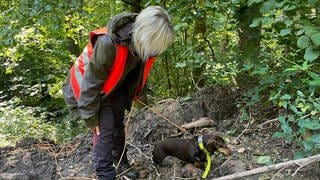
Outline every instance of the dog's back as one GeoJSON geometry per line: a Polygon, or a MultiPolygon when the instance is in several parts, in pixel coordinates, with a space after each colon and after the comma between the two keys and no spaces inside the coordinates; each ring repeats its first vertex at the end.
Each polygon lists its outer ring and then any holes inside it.
{"type": "Polygon", "coordinates": [[[197,145],[194,139],[186,139],[174,138],[170,138],[155,144],[153,151],[153,161],[156,163],[161,163],[165,157],[169,156],[173,156],[178,158],[184,161],[192,163],[199,161],[200,161],[200,150],[197,145]]]}

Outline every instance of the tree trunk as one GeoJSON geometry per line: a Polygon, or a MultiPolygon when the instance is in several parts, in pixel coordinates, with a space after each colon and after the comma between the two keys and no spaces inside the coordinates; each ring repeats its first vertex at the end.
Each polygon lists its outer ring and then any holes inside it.
{"type": "MultiPolygon", "coordinates": [[[[238,25],[239,47],[240,51],[239,62],[239,68],[242,68],[243,64],[247,63],[251,63],[256,64],[260,60],[258,57],[260,48],[261,34],[261,27],[256,27],[254,28],[250,26],[254,18],[261,16],[258,5],[248,7],[245,5],[240,7],[236,14],[236,17],[238,21],[238,25]]],[[[237,75],[236,79],[238,86],[242,89],[250,89],[256,85],[258,81],[257,78],[252,76],[245,72],[241,72],[243,73],[237,75]]]]}
{"type": "MultiPolygon", "coordinates": [[[[205,4],[204,0],[200,0],[199,4],[199,8],[197,10],[198,15],[196,16],[195,21],[193,39],[193,44],[194,44],[201,39],[204,41],[205,41],[205,35],[207,28],[206,24],[207,14],[205,8],[205,4]]],[[[206,82],[206,79],[202,77],[204,70],[205,72],[206,63],[201,63],[203,64],[199,67],[194,68],[192,72],[196,88],[200,88],[205,86],[206,82]]],[[[196,48],[195,52],[201,54],[205,54],[205,47],[204,43],[201,43],[202,44],[196,48]]]]}
{"type": "Polygon", "coordinates": [[[249,58],[252,62],[257,61],[257,58],[255,58],[259,55],[261,36],[261,28],[259,27],[250,27],[250,25],[255,17],[257,17],[261,16],[260,11],[259,13],[259,8],[255,6],[247,7],[249,6],[242,6],[238,11],[238,17],[237,15],[238,21],[239,47],[242,57],[247,58],[249,58]]]}

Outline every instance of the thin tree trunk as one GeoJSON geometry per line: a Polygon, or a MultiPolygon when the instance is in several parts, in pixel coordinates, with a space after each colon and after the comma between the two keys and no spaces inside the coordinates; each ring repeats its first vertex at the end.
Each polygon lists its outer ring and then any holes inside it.
{"type": "MultiPolygon", "coordinates": [[[[259,27],[252,28],[250,25],[255,17],[259,17],[261,15],[259,11],[258,5],[247,7],[249,6],[245,5],[239,8],[236,15],[238,22],[238,29],[239,43],[240,55],[238,59],[239,63],[239,68],[242,68],[243,64],[252,62],[251,63],[255,64],[260,60],[258,57],[260,48],[261,34],[261,28],[259,27]]],[[[245,72],[237,74],[236,81],[239,87],[244,90],[253,88],[257,83],[257,78],[250,75],[245,72]]]]}

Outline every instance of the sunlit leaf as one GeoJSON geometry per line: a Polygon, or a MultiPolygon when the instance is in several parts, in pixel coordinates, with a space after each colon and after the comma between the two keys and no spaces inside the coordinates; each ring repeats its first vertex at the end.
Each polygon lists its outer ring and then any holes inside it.
{"type": "Polygon", "coordinates": [[[260,22],[264,19],[262,18],[255,18],[254,20],[253,18],[252,24],[251,22],[250,27],[257,27],[262,23],[260,22]]]}
{"type": "Polygon", "coordinates": [[[310,44],[310,38],[308,36],[304,35],[300,37],[297,41],[297,46],[302,49],[307,48],[310,44]]]}
{"type": "Polygon", "coordinates": [[[303,143],[305,150],[309,150],[308,151],[313,149],[314,145],[314,143],[313,142],[309,140],[305,140],[303,143]]]}
{"type": "Polygon", "coordinates": [[[310,71],[308,71],[308,75],[313,79],[316,80],[320,80],[320,75],[310,71]]]}
{"type": "Polygon", "coordinates": [[[318,58],[320,53],[319,50],[317,50],[311,47],[308,47],[305,52],[304,57],[305,60],[309,61],[313,61],[318,58]]]}
{"type": "Polygon", "coordinates": [[[302,119],[298,121],[298,123],[299,127],[304,128],[306,128],[312,130],[316,130],[320,129],[320,124],[319,120],[312,120],[306,119],[308,120],[302,119]]]}
{"type": "Polygon", "coordinates": [[[271,157],[269,156],[259,156],[257,160],[257,163],[262,164],[266,164],[270,162],[271,162],[271,157]]]}
{"type": "Polygon", "coordinates": [[[292,96],[288,94],[286,94],[280,97],[282,98],[280,99],[289,100],[293,97],[292,96]]]}
{"type": "Polygon", "coordinates": [[[319,144],[320,142],[320,134],[316,134],[312,136],[311,136],[310,140],[315,143],[319,144]]]}
{"type": "Polygon", "coordinates": [[[176,63],[176,66],[174,67],[181,68],[182,68],[186,66],[186,62],[182,62],[180,63],[176,63]]]}
{"type": "Polygon", "coordinates": [[[312,43],[316,45],[317,46],[319,46],[320,44],[320,32],[314,34],[310,37],[312,42],[312,43]]]}
{"type": "Polygon", "coordinates": [[[248,0],[247,4],[249,5],[247,6],[250,6],[256,3],[259,3],[263,1],[264,0],[248,0]]]}
{"type": "Polygon", "coordinates": [[[280,32],[280,34],[281,36],[285,36],[291,33],[291,29],[290,28],[288,29],[282,29],[280,32]]]}
{"type": "Polygon", "coordinates": [[[260,12],[263,13],[268,13],[276,7],[276,1],[274,0],[269,0],[265,2],[264,2],[260,8],[260,12]]]}

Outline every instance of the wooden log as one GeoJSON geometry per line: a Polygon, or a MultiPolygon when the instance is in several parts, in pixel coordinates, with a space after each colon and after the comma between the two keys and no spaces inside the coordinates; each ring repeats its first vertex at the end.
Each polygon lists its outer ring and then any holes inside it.
{"type": "Polygon", "coordinates": [[[196,128],[200,128],[214,125],[214,121],[211,119],[206,117],[202,117],[204,118],[201,118],[195,121],[182,125],[182,128],[189,129],[196,128]]]}

